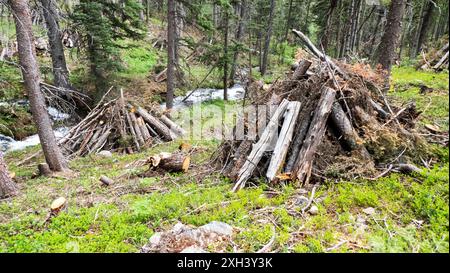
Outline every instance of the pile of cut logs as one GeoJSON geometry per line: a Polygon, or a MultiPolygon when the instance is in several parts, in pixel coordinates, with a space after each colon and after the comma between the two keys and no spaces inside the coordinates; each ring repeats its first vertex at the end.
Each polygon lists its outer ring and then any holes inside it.
{"type": "MultiPolygon", "coordinates": [[[[379,171],[384,175],[391,171],[402,171],[410,159],[410,155],[421,150],[415,145],[423,139],[413,129],[418,114],[412,103],[405,106],[395,106],[390,104],[378,86],[384,81],[383,77],[376,81],[345,64],[339,63],[319,51],[301,31],[292,30],[313,54],[301,60],[293,67],[293,71],[287,79],[274,83],[265,95],[263,90],[248,90],[251,104],[277,105],[274,111],[269,111],[256,115],[257,124],[267,124],[258,128],[258,136],[255,142],[248,135],[242,140],[225,141],[214,159],[222,173],[235,182],[233,192],[242,189],[251,178],[263,178],[270,183],[276,183],[282,181],[293,181],[301,186],[309,183],[312,178],[323,179],[336,168],[329,167],[341,164],[345,174],[359,170],[358,176],[375,175],[379,171]]],[[[250,123],[244,120],[244,126],[250,123]]],[[[415,171],[419,168],[408,168],[415,171]]]]}
{"type": "Polygon", "coordinates": [[[423,60],[420,64],[420,68],[424,70],[431,69],[435,70],[436,71],[440,71],[446,68],[448,69],[449,61],[449,43],[447,42],[444,46],[435,53],[432,56],[430,61],[427,61],[425,56],[423,56],[423,60]]]}
{"type": "Polygon", "coordinates": [[[71,156],[83,156],[94,153],[97,153],[102,150],[115,151],[121,153],[132,153],[139,151],[143,148],[165,141],[171,141],[185,134],[185,131],[164,114],[157,111],[148,111],[142,107],[126,103],[123,96],[105,103],[102,101],[79,123],[71,129],[67,135],[61,139],[59,144],[63,147],[65,153],[71,156]]]}

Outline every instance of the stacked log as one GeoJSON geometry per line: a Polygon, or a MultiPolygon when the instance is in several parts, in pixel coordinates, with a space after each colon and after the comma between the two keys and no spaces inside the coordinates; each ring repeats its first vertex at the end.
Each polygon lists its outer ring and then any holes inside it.
{"type": "MultiPolygon", "coordinates": [[[[249,180],[262,178],[271,184],[283,181],[291,181],[300,186],[308,184],[313,177],[321,179],[327,178],[327,172],[340,164],[344,170],[341,175],[351,177],[375,174],[377,168],[402,164],[412,158],[417,158],[416,153],[423,151],[414,143],[419,143],[423,140],[413,129],[417,115],[406,115],[406,108],[390,105],[378,86],[383,84],[384,75],[368,77],[366,73],[330,58],[317,49],[301,31],[293,30],[312,53],[308,60],[302,59],[288,78],[273,84],[266,95],[263,90],[254,90],[259,95],[249,94],[248,98],[255,98],[250,103],[261,105],[278,105],[271,114],[256,115],[259,133],[255,142],[251,141],[251,136],[245,136],[243,140],[226,141],[222,146],[221,153],[215,158],[223,174],[235,182],[233,192],[243,188],[249,180]]],[[[244,127],[249,126],[244,121],[244,127]]]]}
{"type": "Polygon", "coordinates": [[[84,156],[97,153],[103,150],[115,151],[125,153],[133,153],[157,143],[174,140],[184,135],[185,131],[166,116],[160,113],[156,110],[152,111],[148,111],[142,107],[126,103],[122,95],[119,99],[115,99],[105,103],[101,102],[79,123],[75,126],[71,128],[69,132],[59,143],[67,155],[72,156],[84,156]]]}
{"type": "Polygon", "coordinates": [[[425,70],[432,69],[436,71],[440,71],[446,68],[448,69],[449,59],[449,43],[447,42],[443,47],[433,54],[430,60],[426,60],[426,56],[424,54],[423,59],[419,64],[420,68],[420,69],[425,70]]]}

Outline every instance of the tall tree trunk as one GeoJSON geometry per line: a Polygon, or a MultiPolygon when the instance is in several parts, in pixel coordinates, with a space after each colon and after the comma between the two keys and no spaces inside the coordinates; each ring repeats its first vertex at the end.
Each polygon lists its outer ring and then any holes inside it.
{"type": "Polygon", "coordinates": [[[417,27],[413,28],[415,30],[414,31],[411,36],[410,49],[410,59],[415,59],[418,53],[419,52],[416,52],[417,47],[420,33],[421,25],[422,27],[423,18],[422,16],[426,7],[427,1],[429,0],[424,0],[420,10],[418,14],[417,27]]]}
{"type": "Polygon", "coordinates": [[[387,18],[387,22],[385,28],[378,51],[378,63],[381,64],[382,68],[390,73],[395,56],[395,51],[398,46],[398,44],[401,32],[402,19],[404,13],[406,0],[392,0],[389,8],[389,12],[387,18]]]}
{"type": "Polygon", "coordinates": [[[175,86],[180,85],[182,84],[184,77],[183,71],[182,70],[180,66],[179,58],[180,58],[179,52],[179,48],[180,42],[182,35],[182,33],[185,27],[185,23],[186,13],[185,9],[184,4],[180,1],[175,0],[176,5],[175,12],[176,13],[175,26],[176,32],[175,30],[174,47],[174,58],[175,68],[176,82],[175,86]]]}
{"type": "Polygon", "coordinates": [[[340,12],[342,9],[342,1],[339,1],[338,12],[337,20],[336,25],[336,35],[335,48],[334,57],[336,58],[340,58],[341,33],[341,17],[340,12]]]}
{"type": "Polygon", "coordinates": [[[404,28],[402,32],[400,41],[399,45],[400,49],[398,55],[398,59],[401,60],[405,44],[404,42],[405,38],[408,34],[410,30],[411,24],[412,26],[413,15],[413,11],[412,0],[407,0],[406,6],[407,6],[405,17],[406,20],[407,18],[407,24],[405,28],[404,28]]]}
{"type": "Polygon", "coordinates": [[[355,19],[353,20],[352,35],[351,46],[351,50],[356,53],[358,52],[357,48],[357,44],[358,28],[359,27],[361,14],[362,8],[363,5],[361,0],[357,0],[355,6],[356,4],[354,11],[354,15],[353,15],[355,19]]]}
{"type": "Polygon", "coordinates": [[[324,51],[327,52],[329,42],[329,38],[331,26],[331,23],[333,19],[334,12],[337,6],[338,2],[338,0],[331,0],[330,3],[330,5],[327,14],[327,18],[325,28],[321,39],[321,43],[324,51]]]}
{"type": "MultiPolygon", "coordinates": [[[[239,17],[238,28],[235,37],[235,39],[237,43],[241,43],[242,40],[244,35],[244,24],[246,13],[246,4],[247,6],[246,0],[241,0],[240,7],[240,12],[239,17]]],[[[230,80],[234,83],[235,76],[237,67],[237,61],[239,56],[239,52],[240,51],[236,50],[233,57],[233,61],[230,74],[230,80]]]]}
{"type": "Polygon", "coordinates": [[[273,23],[274,14],[275,10],[275,0],[271,0],[269,17],[268,26],[265,39],[263,57],[261,67],[261,75],[265,75],[267,69],[270,47],[270,43],[272,35],[273,23]]]}
{"type": "Polygon", "coordinates": [[[223,71],[223,85],[224,89],[223,94],[224,100],[227,101],[228,99],[228,42],[229,22],[229,11],[228,9],[223,12],[225,12],[224,19],[224,50],[223,71]]]}
{"type": "Polygon", "coordinates": [[[145,11],[144,9],[146,0],[141,0],[140,3],[141,1],[141,5],[142,7],[139,12],[139,16],[142,21],[146,20],[145,19],[145,11]]]}
{"type": "Polygon", "coordinates": [[[36,56],[30,11],[27,0],[7,0],[14,14],[19,56],[19,61],[22,68],[22,72],[26,90],[27,90],[33,118],[36,124],[37,129],[40,141],[47,163],[52,171],[62,171],[66,169],[67,165],[60,149],[57,144],[49,116],[46,109],[45,99],[40,89],[40,78],[36,56]]]}
{"type": "Polygon", "coordinates": [[[167,76],[167,83],[166,104],[166,109],[173,109],[173,103],[175,80],[175,43],[176,21],[176,13],[175,0],[167,0],[168,8],[168,12],[167,16],[168,24],[167,34],[168,38],[168,44],[167,49],[168,53],[167,76]]]}
{"type": "Polygon", "coordinates": [[[217,27],[218,23],[218,7],[216,3],[214,3],[213,6],[212,14],[213,26],[216,27],[217,27]]]}
{"type": "Polygon", "coordinates": [[[50,47],[54,79],[54,85],[60,87],[70,89],[71,87],[69,80],[69,74],[64,53],[64,49],[61,37],[61,33],[59,25],[58,13],[56,3],[52,0],[40,0],[43,8],[43,12],[46,23],[50,47]]]}
{"type": "Polygon", "coordinates": [[[418,40],[417,41],[416,54],[420,54],[421,51],[424,43],[426,42],[428,34],[429,29],[431,24],[433,11],[434,11],[434,5],[431,1],[427,1],[427,5],[425,10],[422,16],[422,23],[419,32],[418,40]]]}
{"type": "Polygon", "coordinates": [[[373,31],[371,40],[370,45],[371,49],[370,50],[370,54],[371,58],[374,58],[375,52],[377,47],[376,46],[377,37],[378,31],[379,30],[382,19],[384,16],[384,9],[380,8],[377,12],[378,13],[377,20],[376,22],[374,31],[373,31]]]}
{"type": "Polygon", "coordinates": [[[302,28],[304,32],[308,35],[309,33],[309,28],[308,30],[309,23],[310,9],[312,1],[308,0],[307,2],[306,11],[306,16],[304,18],[304,23],[302,28]]]}
{"type": "Polygon", "coordinates": [[[258,63],[260,69],[262,66],[263,53],[262,40],[262,31],[263,30],[259,29],[257,34],[257,38],[256,42],[258,50],[258,63]]]}
{"type": "MultiPolygon", "coordinates": [[[[291,21],[293,5],[293,0],[289,0],[289,5],[288,12],[286,20],[286,27],[283,38],[283,41],[286,41],[288,36],[288,34],[291,28],[291,21]]],[[[336,1],[338,0],[334,0],[332,1],[336,1]]]]}
{"type": "Polygon", "coordinates": [[[357,0],[352,0],[349,4],[347,12],[348,16],[348,21],[347,21],[345,38],[343,54],[343,57],[347,58],[348,57],[351,50],[352,40],[352,32],[355,18],[353,16],[354,11],[355,7],[355,1],[357,0]]]}
{"type": "Polygon", "coordinates": [[[17,186],[12,180],[7,169],[7,166],[5,162],[3,156],[3,154],[0,150],[0,199],[2,199],[16,195],[18,193],[18,189],[17,186]]]}

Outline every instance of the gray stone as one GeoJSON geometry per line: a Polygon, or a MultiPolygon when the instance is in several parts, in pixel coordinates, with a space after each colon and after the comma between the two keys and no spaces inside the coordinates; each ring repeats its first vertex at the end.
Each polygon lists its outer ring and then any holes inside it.
{"type": "Polygon", "coordinates": [[[225,223],[216,221],[213,221],[208,224],[201,226],[199,229],[205,232],[210,232],[215,233],[219,235],[232,236],[233,232],[233,227],[225,223]]]}
{"type": "Polygon", "coordinates": [[[363,209],[363,212],[368,215],[372,215],[375,214],[375,209],[371,207],[370,207],[363,209]]]}
{"type": "Polygon", "coordinates": [[[319,211],[318,207],[314,205],[309,209],[309,213],[312,215],[317,215],[319,211]]]}
{"type": "Polygon", "coordinates": [[[301,207],[299,208],[303,208],[308,204],[309,200],[307,197],[303,196],[299,196],[296,201],[295,204],[295,205],[301,207]]]}
{"type": "Polygon", "coordinates": [[[98,155],[100,156],[109,158],[113,156],[111,152],[109,151],[103,150],[99,152],[98,155]]]}
{"type": "Polygon", "coordinates": [[[163,235],[159,232],[158,232],[154,234],[153,234],[149,241],[151,245],[158,245],[161,241],[161,235],[163,235]]]}

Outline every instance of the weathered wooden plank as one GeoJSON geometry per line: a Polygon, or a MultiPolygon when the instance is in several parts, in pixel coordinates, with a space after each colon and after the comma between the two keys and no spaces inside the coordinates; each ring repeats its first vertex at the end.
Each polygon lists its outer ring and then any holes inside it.
{"type": "Polygon", "coordinates": [[[259,140],[254,146],[250,154],[241,169],[238,176],[238,180],[234,186],[233,191],[235,192],[244,187],[246,182],[251,176],[256,168],[262,157],[264,153],[269,147],[271,143],[272,138],[278,132],[279,121],[284,113],[289,103],[289,100],[284,99],[276,110],[259,140]]]}
{"type": "Polygon", "coordinates": [[[299,114],[302,103],[294,101],[295,102],[289,102],[285,115],[283,125],[270,162],[266,175],[269,181],[273,181],[283,166],[291,143],[292,141],[297,118],[299,114]]]}

